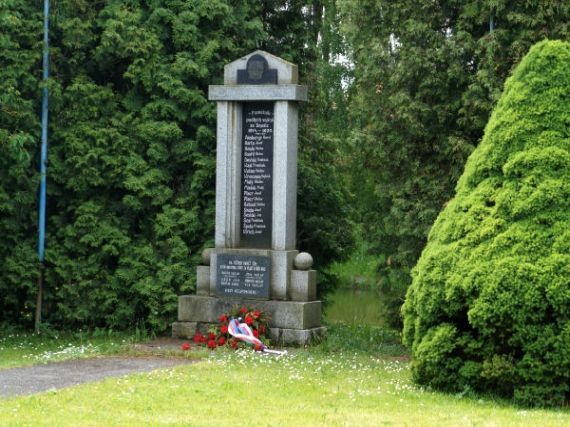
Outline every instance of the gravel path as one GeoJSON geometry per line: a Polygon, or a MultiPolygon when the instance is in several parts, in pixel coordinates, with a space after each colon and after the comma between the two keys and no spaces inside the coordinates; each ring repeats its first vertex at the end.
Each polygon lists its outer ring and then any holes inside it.
{"type": "Polygon", "coordinates": [[[166,368],[193,362],[187,359],[147,357],[102,357],[95,358],[73,360],[19,368],[0,370],[0,397],[32,394],[49,390],[62,388],[84,383],[97,381],[110,377],[116,377],[138,372],[144,372],[162,368],[166,368]]]}

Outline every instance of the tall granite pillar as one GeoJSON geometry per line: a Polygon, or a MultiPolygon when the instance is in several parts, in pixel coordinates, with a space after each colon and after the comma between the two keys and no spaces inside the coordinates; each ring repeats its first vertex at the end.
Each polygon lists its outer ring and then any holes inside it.
{"type": "Polygon", "coordinates": [[[298,85],[297,66],[262,51],[256,51],[225,66],[224,73],[224,85],[209,87],[209,99],[217,102],[217,142],[215,247],[203,252],[203,265],[198,267],[196,295],[179,296],[178,321],[173,324],[173,336],[190,336],[199,328],[206,329],[211,323],[215,323],[220,314],[236,305],[248,305],[268,312],[272,315],[271,338],[282,344],[304,344],[325,331],[321,324],[321,302],[316,300],[316,272],[311,270],[312,260],[310,255],[296,251],[298,103],[307,100],[307,87],[298,85]]]}

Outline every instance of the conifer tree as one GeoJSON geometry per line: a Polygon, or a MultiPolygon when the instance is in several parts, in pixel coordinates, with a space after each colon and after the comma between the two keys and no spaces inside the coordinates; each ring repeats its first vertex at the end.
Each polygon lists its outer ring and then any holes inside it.
{"type": "Polygon", "coordinates": [[[504,92],[486,128],[483,141],[471,155],[457,186],[457,194],[440,215],[431,231],[428,243],[414,271],[414,279],[403,308],[405,342],[413,349],[413,378],[420,383],[447,390],[458,391],[469,388],[515,398],[520,404],[541,406],[560,405],[568,402],[570,394],[570,131],[568,124],[570,113],[570,42],[544,41],[533,47],[506,83],[504,92]]]}
{"type": "Polygon", "coordinates": [[[38,108],[40,97],[38,83],[41,72],[42,17],[40,8],[36,10],[31,2],[15,1],[4,3],[0,11],[0,231],[0,324],[8,320],[26,317],[28,321],[32,319],[33,309],[25,310],[30,301],[29,295],[35,290],[37,259],[35,248],[37,224],[36,207],[36,194],[39,180],[35,171],[37,167],[35,152],[40,134],[38,108]]]}
{"type": "MultiPolygon", "coordinates": [[[[215,107],[207,101],[207,85],[221,80],[223,64],[254,49],[264,35],[257,2],[200,1],[107,2],[61,1],[52,5],[51,25],[50,134],[48,181],[48,226],[46,260],[46,320],[61,325],[132,327],[135,323],[163,330],[172,320],[178,294],[192,289],[195,259],[212,238],[215,130],[215,107]]],[[[0,263],[1,321],[25,323],[32,309],[34,277],[36,273],[36,214],[38,117],[41,69],[41,3],[17,0],[4,4],[0,14],[2,47],[0,129],[1,170],[0,199],[1,226],[0,263]]]]}
{"type": "Polygon", "coordinates": [[[500,94],[504,80],[532,44],[544,38],[569,38],[570,3],[561,1],[545,2],[499,2],[484,0],[473,2],[420,2],[409,0],[394,2],[378,0],[339,0],[344,31],[352,49],[356,78],[356,95],[352,98],[351,109],[355,122],[351,142],[354,147],[354,169],[365,169],[356,189],[362,207],[366,233],[375,245],[375,250],[386,255],[387,263],[381,272],[383,289],[393,298],[394,320],[410,280],[410,270],[417,261],[436,216],[450,199],[467,157],[480,140],[490,112],[500,94]]]}
{"type": "MultiPolygon", "coordinates": [[[[202,248],[213,245],[215,146],[215,105],[207,100],[207,85],[221,83],[224,65],[260,47],[300,64],[302,81],[316,81],[317,36],[323,24],[318,2],[276,1],[272,10],[266,2],[219,0],[100,1],[61,0],[52,4],[50,43],[50,105],[45,320],[59,326],[79,325],[125,328],[138,324],[158,330],[166,329],[175,317],[178,294],[193,291],[195,270],[202,248]]],[[[0,323],[30,324],[38,263],[35,255],[37,228],[36,206],[42,37],[41,1],[11,0],[3,3],[0,12],[0,249],[0,323]]],[[[347,225],[346,195],[330,160],[335,151],[323,154],[324,139],[320,136],[312,112],[320,108],[307,106],[301,132],[299,227],[301,248],[312,253],[321,266],[342,255],[351,241],[347,225]]]]}

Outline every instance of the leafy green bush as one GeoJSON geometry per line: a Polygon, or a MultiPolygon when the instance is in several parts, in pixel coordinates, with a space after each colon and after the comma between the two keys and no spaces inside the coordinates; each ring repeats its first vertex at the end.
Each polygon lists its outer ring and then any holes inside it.
{"type": "Polygon", "coordinates": [[[570,394],[570,42],[544,41],[533,47],[506,83],[504,92],[486,128],[482,143],[469,158],[465,171],[458,183],[455,197],[439,216],[430,234],[428,243],[413,273],[413,282],[404,305],[404,342],[412,348],[414,377],[417,382],[448,390],[461,390],[467,387],[511,397],[520,404],[543,406],[564,404],[570,394]]]}
{"type": "Polygon", "coordinates": [[[343,32],[351,48],[350,57],[354,65],[354,78],[348,110],[350,114],[350,137],[353,183],[351,190],[357,195],[357,208],[365,226],[366,239],[373,244],[377,253],[383,254],[392,261],[381,268],[383,292],[388,296],[391,318],[396,321],[407,289],[411,282],[411,271],[425,246],[430,229],[445,203],[453,197],[455,186],[464,169],[466,160],[481,139],[485,125],[501,93],[505,80],[533,44],[546,38],[570,40],[570,1],[439,1],[419,2],[415,0],[384,1],[362,0],[338,0],[343,32]],[[489,19],[496,27],[490,32],[489,19]]]}
{"type": "MultiPolygon", "coordinates": [[[[52,3],[50,26],[50,105],[46,266],[43,320],[56,327],[102,327],[165,330],[176,317],[177,295],[193,291],[196,266],[203,248],[213,244],[216,104],[207,100],[207,85],[221,83],[224,65],[260,47],[278,55],[296,52],[303,56],[307,32],[290,30],[315,25],[303,15],[304,5],[289,9],[282,0],[266,5],[256,0],[201,0],[113,1],[60,0],[52,3]],[[263,28],[272,19],[271,32],[263,28]],[[277,34],[294,35],[284,39],[277,34]]],[[[35,306],[35,291],[39,265],[36,258],[39,127],[38,113],[41,103],[42,1],[9,0],[0,9],[0,324],[30,326],[35,306]]],[[[345,191],[333,167],[334,151],[309,123],[301,131],[299,179],[299,247],[310,252],[322,267],[339,255],[351,244],[345,191]]],[[[307,70],[316,58],[296,59],[307,70]]],[[[311,80],[307,74],[300,74],[303,81],[311,80]]]]}
{"type": "MultiPolygon", "coordinates": [[[[193,1],[162,1],[94,2],[62,0],[52,6],[50,40],[50,109],[45,310],[44,319],[58,327],[81,325],[121,328],[144,327],[162,331],[175,317],[178,294],[192,290],[199,253],[213,236],[215,148],[215,105],[207,100],[207,86],[221,79],[224,64],[256,48],[256,44],[265,37],[261,21],[257,18],[258,6],[248,0],[235,5],[225,0],[193,1]]],[[[42,3],[16,0],[6,3],[0,12],[2,52],[0,75],[0,307],[0,323],[28,323],[33,312],[37,271],[35,252],[37,228],[36,207],[39,136],[37,113],[41,101],[42,3]]]]}

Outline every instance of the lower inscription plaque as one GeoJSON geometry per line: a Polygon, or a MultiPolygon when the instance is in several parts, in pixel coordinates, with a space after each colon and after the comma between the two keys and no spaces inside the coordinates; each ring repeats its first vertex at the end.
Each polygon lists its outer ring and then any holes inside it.
{"type": "Polygon", "coordinates": [[[219,254],[217,257],[216,292],[218,296],[233,297],[263,298],[268,300],[269,296],[270,264],[270,258],[266,256],[253,256],[239,255],[219,254]]]}

